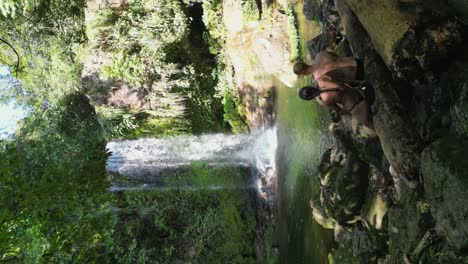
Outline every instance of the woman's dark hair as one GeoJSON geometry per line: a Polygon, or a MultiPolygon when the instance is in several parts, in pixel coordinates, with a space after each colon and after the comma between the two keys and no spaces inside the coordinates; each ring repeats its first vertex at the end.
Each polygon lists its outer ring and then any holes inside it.
{"type": "Polygon", "coordinates": [[[321,92],[319,88],[312,86],[305,86],[299,90],[299,97],[304,100],[311,100],[320,95],[321,92]]]}
{"type": "Polygon", "coordinates": [[[309,65],[306,64],[302,62],[298,62],[293,65],[293,72],[297,75],[301,75],[305,72],[304,71],[308,69],[309,65]]]}

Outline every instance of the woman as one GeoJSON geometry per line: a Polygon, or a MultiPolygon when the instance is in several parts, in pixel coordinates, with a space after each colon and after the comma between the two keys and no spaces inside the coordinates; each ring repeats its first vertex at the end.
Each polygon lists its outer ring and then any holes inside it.
{"type": "Polygon", "coordinates": [[[316,57],[315,64],[309,65],[302,63],[295,63],[293,70],[297,75],[313,75],[317,87],[307,86],[301,89],[299,93],[300,97],[305,100],[311,100],[316,98],[319,103],[324,106],[335,111],[341,115],[351,115],[352,119],[361,124],[373,130],[369,105],[371,99],[369,86],[363,81],[363,65],[356,59],[352,57],[348,57],[340,58],[334,54],[326,51],[321,51],[316,57]]]}

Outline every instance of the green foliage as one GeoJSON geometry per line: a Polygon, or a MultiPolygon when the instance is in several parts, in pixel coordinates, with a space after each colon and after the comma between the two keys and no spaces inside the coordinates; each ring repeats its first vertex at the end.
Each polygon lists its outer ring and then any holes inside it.
{"type": "Polygon", "coordinates": [[[255,0],[244,0],[242,3],[242,11],[243,19],[244,23],[248,23],[250,21],[254,21],[259,20],[259,12],[255,0]]]}
{"type": "Polygon", "coordinates": [[[139,87],[144,83],[146,75],[145,73],[146,67],[141,57],[134,55],[129,55],[124,52],[119,52],[117,56],[112,59],[112,64],[103,68],[103,76],[106,78],[110,78],[122,80],[134,86],[139,87]]]}
{"type": "Polygon", "coordinates": [[[198,162],[193,162],[186,168],[182,170],[176,170],[169,177],[166,173],[166,176],[163,182],[171,186],[185,187],[190,186],[197,188],[234,188],[246,185],[244,174],[239,167],[235,163],[231,166],[227,165],[223,166],[214,166],[204,161],[196,161],[198,162]]]}
{"type": "Polygon", "coordinates": [[[0,10],[3,16],[8,17],[10,16],[13,17],[16,15],[17,7],[18,7],[18,3],[14,3],[16,2],[12,0],[4,0],[0,1],[0,10]]]}
{"type": "Polygon", "coordinates": [[[265,233],[264,238],[265,251],[266,261],[267,264],[277,264],[279,263],[279,259],[277,255],[276,255],[272,252],[274,235],[273,224],[271,220],[272,219],[268,219],[265,233]]]}
{"type": "Polygon", "coordinates": [[[209,36],[205,36],[209,45],[210,52],[213,54],[217,54],[222,53],[226,39],[227,32],[225,26],[224,27],[223,14],[222,1],[218,0],[209,2],[207,1],[203,2],[203,11],[204,9],[203,17],[203,21],[209,33],[209,36]]]}
{"type": "Polygon", "coordinates": [[[246,123],[245,111],[242,105],[235,96],[229,93],[225,93],[223,102],[224,108],[224,117],[225,121],[229,123],[234,133],[243,133],[248,131],[248,127],[246,123]]]}
{"type": "MultiPolygon", "coordinates": [[[[169,97],[175,94],[184,96],[185,100],[180,103],[188,109],[187,114],[179,118],[189,118],[192,132],[197,133],[212,131],[225,131],[225,126],[222,115],[221,94],[217,94],[216,88],[224,64],[218,64],[213,54],[221,54],[225,39],[225,31],[222,21],[222,5],[220,1],[202,4],[208,9],[204,13],[204,19],[210,31],[206,32],[189,31],[188,25],[187,6],[177,1],[160,0],[156,1],[130,1],[126,7],[107,11],[100,11],[92,15],[87,22],[87,30],[93,47],[104,50],[114,56],[111,64],[104,67],[103,76],[109,81],[122,81],[135,87],[150,87],[163,92],[155,94],[149,94],[144,98],[149,98],[152,102],[164,97],[169,97]]],[[[151,107],[158,111],[165,111],[160,104],[151,107]]]]}
{"type": "Polygon", "coordinates": [[[119,17],[118,13],[111,9],[100,9],[94,14],[86,21],[86,34],[90,42],[97,46],[102,45],[105,50],[105,42],[113,37],[114,24],[118,21],[119,17]]]}
{"type": "Polygon", "coordinates": [[[174,136],[186,134],[190,132],[189,125],[186,120],[177,116],[160,116],[158,112],[148,110],[140,112],[130,112],[124,109],[103,107],[97,107],[99,121],[104,131],[105,137],[107,140],[120,139],[136,139],[142,137],[152,137],[159,138],[167,136],[174,136]]]}
{"type": "Polygon", "coordinates": [[[106,190],[108,183],[106,179],[105,164],[107,156],[101,130],[94,111],[85,95],[73,94],[66,97],[47,111],[38,116],[33,113],[24,122],[16,140],[2,145],[0,152],[0,202],[2,206],[0,217],[0,237],[9,239],[0,239],[0,248],[5,249],[0,255],[1,260],[12,258],[29,263],[46,262],[86,262],[97,257],[102,240],[98,238],[106,226],[106,219],[102,213],[102,208],[110,197],[106,190]]]}
{"type": "Polygon", "coordinates": [[[297,61],[302,56],[301,53],[301,49],[300,45],[298,28],[296,14],[295,14],[293,9],[292,8],[288,8],[287,13],[286,11],[288,18],[288,32],[291,48],[290,57],[290,61],[297,61]]]}
{"type": "Polygon", "coordinates": [[[253,240],[255,221],[253,217],[249,203],[237,192],[225,191],[164,191],[128,192],[118,194],[116,213],[113,223],[113,230],[106,233],[107,254],[110,262],[127,263],[173,263],[179,261],[201,263],[254,263],[253,259],[254,253],[253,240]]]}
{"type": "MultiPolygon", "coordinates": [[[[14,98],[20,103],[42,110],[55,103],[63,96],[78,89],[80,80],[81,65],[75,63],[74,43],[82,43],[85,39],[83,22],[84,16],[84,1],[46,1],[15,1],[17,11],[13,17],[5,18],[0,17],[0,35],[13,46],[20,56],[20,64],[19,71],[14,73],[21,82],[10,90],[2,90],[0,96],[4,100],[10,98],[14,98]]],[[[0,64],[9,65],[16,71],[16,55],[8,45],[0,45],[0,64]]]]}

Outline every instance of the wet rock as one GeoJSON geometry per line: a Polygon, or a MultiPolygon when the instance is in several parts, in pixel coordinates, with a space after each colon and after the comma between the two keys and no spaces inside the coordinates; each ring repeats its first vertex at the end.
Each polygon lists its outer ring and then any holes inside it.
{"type": "MultiPolygon", "coordinates": [[[[342,228],[338,235],[335,236],[336,241],[341,244],[339,246],[348,249],[352,256],[361,260],[360,263],[371,263],[370,259],[374,259],[376,249],[373,242],[371,237],[367,231],[362,228],[363,227],[358,226],[353,228],[342,228]]],[[[341,262],[335,262],[338,263],[343,263],[341,262]]]]}
{"type": "Polygon", "coordinates": [[[368,182],[368,174],[369,168],[367,164],[358,159],[356,155],[349,153],[343,166],[338,173],[335,184],[336,192],[336,197],[335,206],[332,214],[334,215],[338,223],[342,224],[346,224],[354,220],[356,215],[358,215],[363,204],[368,182]]]}
{"type": "Polygon", "coordinates": [[[466,161],[466,151],[468,148],[468,139],[454,136],[448,136],[433,143],[424,150],[422,154],[422,173],[424,180],[424,185],[427,198],[432,207],[432,214],[436,222],[436,229],[439,234],[447,239],[449,243],[458,249],[463,249],[468,248],[468,209],[466,206],[468,203],[468,164],[466,161]]]}
{"type": "Polygon", "coordinates": [[[336,225],[336,221],[321,204],[320,201],[316,201],[312,200],[310,202],[310,206],[312,210],[312,216],[315,221],[324,228],[327,229],[334,229],[336,225]]]}
{"type": "Polygon", "coordinates": [[[388,198],[381,194],[371,196],[366,199],[366,203],[363,207],[362,214],[362,218],[366,223],[372,227],[377,230],[381,230],[384,226],[384,218],[386,215],[388,210],[389,204],[388,198]]]}
{"type": "Polygon", "coordinates": [[[319,167],[321,188],[320,197],[311,203],[314,218],[318,223],[327,228],[334,228],[334,223],[338,223],[341,225],[347,225],[354,224],[359,218],[361,208],[364,201],[368,180],[368,172],[369,168],[367,164],[363,162],[355,155],[338,145],[334,149],[326,151],[322,159],[322,161],[319,167]]]}
{"type": "Polygon", "coordinates": [[[347,248],[341,246],[334,250],[328,255],[329,264],[359,264],[360,262],[358,258],[354,256],[353,255],[351,251],[347,248]]]}
{"type": "Polygon", "coordinates": [[[311,58],[315,58],[315,57],[319,52],[324,50],[329,46],[330,40],[329,40],[327,35],[325,34],[321,34],[310,40],[308,41],[306,45],[308,51],[311,57],[311,58]]]}
{"type": "Polygon", "coordinates": [[[400,177],[410,180],[416,181],[418,176],[420,163],[419,161],[420,153],[423,147],[423,143],[416,130],[411,124],[407,109],[404,108],[394,88],[396,84],[393,81],[387,70],[380,60],[370,53],[371,57],[365,66],[366,78],[371,82],[375,92],[375,100],[372,106],[374,127],[376,132],[379,137],[383,151],[390,164],[400,177]]]}
{"type": "Polygon", "coordinates": [[[337,11],[333,0],[323,0],[322,7],[323,5],[322,12],[322,20],[326,26],[332,26],[333,28],[337,28],[337,27],[340,23],[340,17],[337,11]]]}
{"type": "Polygon", "coordinates": [[[339,42],[337,46],[334,48],[333,52],[339,56],[340,57],[348,57],[353,56],[352,52],[349,46],[349,42],[345,39],[343,39],[343,40],[339,42]]]}
{"type": "Polygon", "coordinates": [[[333,135],[345,148],[354,153],[357,154],[360,159],[365,161],[371,164],[380,169],[382,169],[382,165],[383,159],[385,159],[379,139],[376,134],[368,130],[361,126],[362,130],[354,131],[352,125],[351,120],[346,118],[342,118],[341,122],[330,124],[330,130],[333,135]]]}

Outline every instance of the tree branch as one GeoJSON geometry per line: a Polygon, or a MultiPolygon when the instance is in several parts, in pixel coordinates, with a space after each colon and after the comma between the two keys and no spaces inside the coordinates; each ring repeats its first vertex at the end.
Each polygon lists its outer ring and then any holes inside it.
{"type": "Polygon", "coordinates": [[[18,53],[14,47],[8,42],[1,37],[0,36],[0,41],[6,44],[7,45],[13,50],[17,57],[16,69],[15,74],[16,72],[16,78],[18,78],[18,74],[20,61],[20,57],[18,53]]]}

